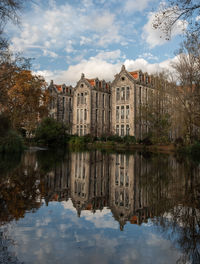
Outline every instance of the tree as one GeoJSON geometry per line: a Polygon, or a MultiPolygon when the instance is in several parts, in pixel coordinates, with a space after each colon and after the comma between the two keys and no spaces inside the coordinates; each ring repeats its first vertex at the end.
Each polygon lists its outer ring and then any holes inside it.
{"type": "Polygon", "coordinates": [[[24,128],[28,132],[29,136],[31,132],[33,132],[41,118],[48,114],[48,93],[45,88],[46,84],[44,80],[41,76],[33,75],[29,70],[24,70],[17,73],[13,75],[12,81],[12,85],[8,91],[8,97],[7,110],[9,113],[12,125],[16,129],[24,128]]]}
{"type": "Polygon", "coordinates": [[[177,61],[172,64],[176,74],[176,79],[177,85],[173,92],[174,92],[174,97],[176,98],[174,106],[182,121],[183,130],[182,132],[182,136],[187,139],[188,143],[192,143],[196,139],[200,139],[200,42],[199,35],[194,34],[187,37],[178,53],[177,61]]]}
{"type": "Polygon", "coordinates": [[[142,121],[146,123],[148,126],[148,137],[151,137],[153,143],[159,143],[168,142],[169,138],[170,130],[171,126],[171,122],[170,105],[171,97],[168,90],[167,89],[169,85],[168,81],[167,83],[167,77],[163,74],[165,73],[161,73],[153,77],[154,81],[154,89],[151,90],[149,89],[148,97],[147,102],[142,104],[141,109],[141,115],[142,121]]]}
{"type": "Polygon", "coordinates": [[[63,124],[57,121],[52,118],[48,117],[48,118],[43,119],[39,126],[37,128],[35,133],[36,141],[45,145],[50,146],[58,144],[63,144],[66,140],[67,135],[66,132],[67,129],[66,128],[63,124]]]}
{"type": "Polygon", "coordinates": [[[171,35],[172,30],[177,21],[184,20],[182,21],[187,21],[188,25],[187,33],[195,33],[199,34],[200,32],[200,4],[198,0],[168,0],[166,4],[162,4],[159,11],[156,14],[153,23],[153,27],[156,29],[160,29],[161,31],[165,33],[166,39],[169,39],[171,35]]]}

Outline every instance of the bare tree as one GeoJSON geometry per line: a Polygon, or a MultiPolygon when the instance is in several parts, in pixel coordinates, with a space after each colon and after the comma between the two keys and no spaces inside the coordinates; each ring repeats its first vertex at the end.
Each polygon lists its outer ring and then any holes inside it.
{"type": "Polygon", "coordinates": [[[176,110],[180,113],[180,119],[182,119],[183,133],[183,137],[188,139],[189,143],[195,140],[200,138],[200,47],[199,36],[195,34],[189,36],[183,44],[177,56],[178,60],[174,63],[172,65],[175,71],[177,79],[177,86],[174,90],[176,100],[174,106],[176,110]]]}
{"type": "Polygon", "coordinates": [[[200,33],[200,4],[199,0],[168,0],[167,4],[161,4],[160,9],[156,14],[153,23],[153,27],[156,29],[160,29],[165,35],[167,40],[168,39],[169,39],[171,35],[172,30],[177,21],[182,20],[187,21],[188,25],[188,27],[187,32],[194,33],[200,33]]]}

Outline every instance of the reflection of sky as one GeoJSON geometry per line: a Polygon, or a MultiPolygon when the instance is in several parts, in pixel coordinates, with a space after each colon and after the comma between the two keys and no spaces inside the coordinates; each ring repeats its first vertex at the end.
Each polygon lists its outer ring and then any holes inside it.
{"type": "Polygon", "coordinates": [[[76,211],[73,207],[71,201],[61,203],[51,202],[47,208],[44,204],[37,212],[26,214],[25,218],[13,223],[9,224],[9,233],[11,238],[15,241],[15,246],[9,250],[15,251],[16,255],[21,262],[28,263],[74,263],[96,263],[149,263],[160,264],[168,263],[173,264],[179,258],[180,254],[173,246],[170,241],[161,237],[152,224],[144,224],[140,226],[136,225],[126,224],[123,233],[119,229],[119,225],[114,219],[109,209],[105,209],[98,211],[94,214],[89,211],[82,211],[80,219],[77,215],[76,211]]]}

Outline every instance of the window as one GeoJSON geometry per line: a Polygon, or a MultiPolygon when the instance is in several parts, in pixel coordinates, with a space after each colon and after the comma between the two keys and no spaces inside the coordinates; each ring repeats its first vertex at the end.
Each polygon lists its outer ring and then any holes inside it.
{"type": "Polygon", "coordinates": [[[124,136],[124,125],[121,125],[121,136],[124,136]]]}
{"type": "Polygon", "coordinates": [[[85,108],[84,113],[84,119],[86,122],[87,118],[87,110],[85,108]]]}
{"type": "Polygon", "coordinates": [[[77,123],[79,123],[79,109],[77,109],[77,123]]]}
{"type": "Polygon", "coordinates": [[[79,134],[79,126],[77,126],[77,131],[76,132],[78,136],[79,134]]]}
{"type": "Polygon", "coordinates": [[[129,135],[129,129],[130,131],[129,125],[126,125],[126,135],[129,135]]]}
{"type": "Polygon", "coordinates": [[[98,93],[96,93],[96,107],[98,107],[98,93]]]}
{"type": "Polygon", "coordinates": [[[119,106],[116,106],[116,120],[119,121],[119,106]]]}
{"type": "Polygon", "coordinates": [[[84,96],[82,92],[81,94],[81,104],[85,103],[84,102],[84,96]]]}
{"type": "Polygon", "coordinates": [[[83,126],[81,124],[80,129],[80,136],[84,135],[83,134],[83,126]]]}
{"type": "Polygon", "coordinates": [[[96,121],[97,123],[98,117],[98,110],[96,108],[96,119],[95,117],[96,121]]]}
{"type": "Polygon", "coordinates": [[[126,87],[126,100],[129,100],[130,92],[130,88],[128,87],[126,87]]]}
{"type": "Polygon", "coordinates": [[[80,118],[80,122],[83,122],[83,109],[81,109],[80,118]]]}
{"type": "Polygon", "coordinates": [[[69,108],[71,111],[72,107],[71,102],[71,98],[69,98],[69,108]]]}
{"type": "Polygon", "coordinates": [[[104,108],[105,102],[104,103],[105,97],[104,93],[103,95],[102,104],[103,104],[103,108],[104,108]]]}
{"type": "Polygon", "coordinates": [[[87,134],[86,125],[84,127],[84,135],[86,135],[87,134]]]}
{"type": "Polygon", "coordinates": [[[65,88],[63,86],[63,93],[65,93],[65,88]]]}
{"type": "Polygon", "coordinates": [[[123,86],[121,89],[121,100],[125,100],[125,88],[123,86]]]}
{"type": "Polygon", "coordinates": [[[121,118],[123,121],[124,117],[124,106],[121,106],[121,118]]]}
{"type": "Polygon", "coordinates": [[[102,110],[102,124],[104,124],[105,116],[105,112],[106,111],[102,110]]]}
{"type": "Polygon", "coordinates": [[[109,94],[109,109],[111,105],[111,96],[109,94]]]}
{"type": "Polygon", "coordinates": [[[78,93],[77,98],[77,105],[81,104],[80,103],[80,95],[78,93]]]}
{"type": "Polygon", "coordinates": [[[116,101],[119,101],[120,99],[120,88],[117,88],[116,91],[116,101]]]}
{"type": "Polygon", "coordinates": [[[85,92],[84,103],[87,104],[87,92],[85,92]]]}
{"type": "Polygon", "coordinates": [[[119,135],[119,125],[116,125],[116,134],[119,135]]]}
{"type": "Polygon", "coordinates": [[[126,118],[128,121],[129,117],[129,105],[127,105],[126,108],[126,118]]]}

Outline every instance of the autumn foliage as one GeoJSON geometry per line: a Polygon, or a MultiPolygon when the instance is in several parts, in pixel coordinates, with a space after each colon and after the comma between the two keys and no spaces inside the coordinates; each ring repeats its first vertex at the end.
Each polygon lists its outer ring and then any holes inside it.
{"type": "Polygon", "coordinates": [[[21,129],[21,128],[25,129],[29,134],[35,129],[37,124],[39,120],[48,114],[48,92],[45,90],[46,84],[43,78],[39,76],[34,75],[28,70],[23,70],[12,75],[12,84],[9,88],[7,93],[7,97],[6,104],[4,107],[5,112],[7,112],[10,118],[13,128],[17,129],[21,129]]]}

